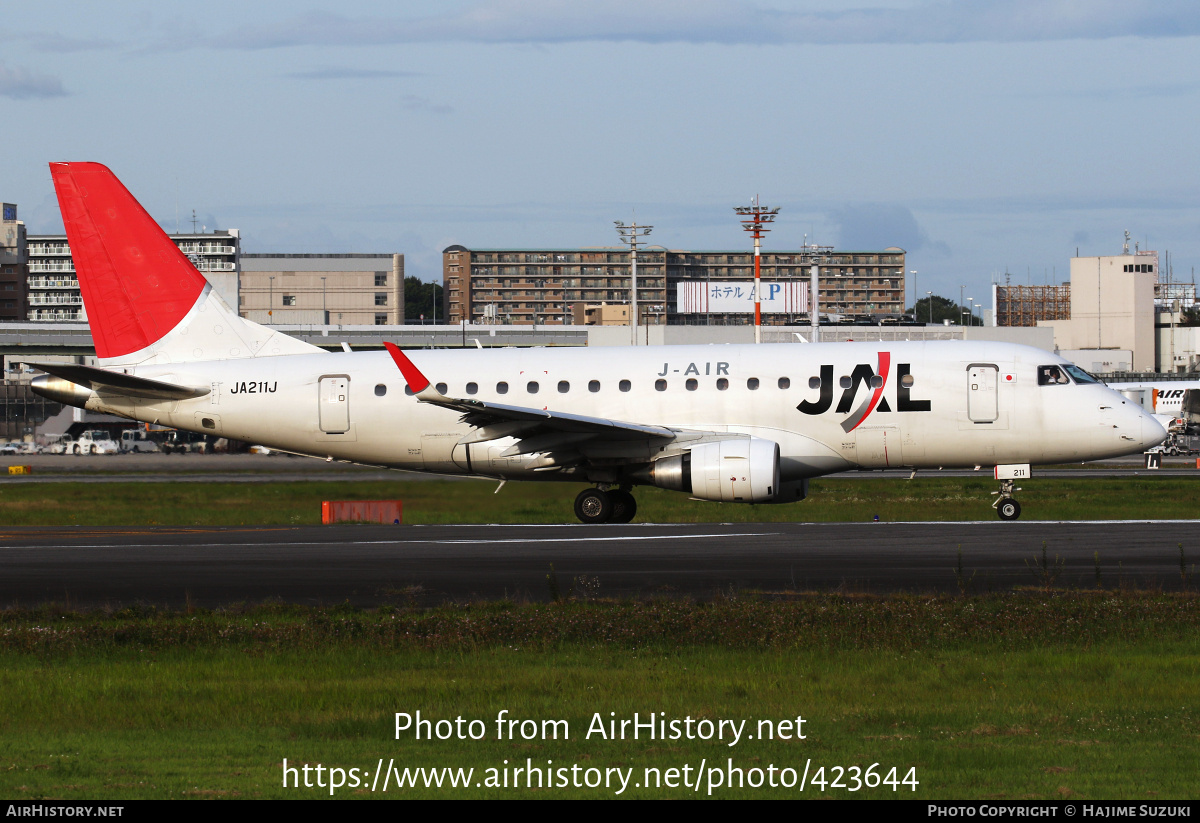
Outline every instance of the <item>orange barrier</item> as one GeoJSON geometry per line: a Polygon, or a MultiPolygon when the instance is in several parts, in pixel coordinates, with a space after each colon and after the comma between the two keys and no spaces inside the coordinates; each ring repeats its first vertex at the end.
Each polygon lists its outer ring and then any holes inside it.
{"type": "Polygon", "coordinates": [[[322,501],[322,524],[329,524],[343,522],[361,522],[402,524],[402,500],[376,500],[374,501],[322,501]]]}
{"type": "Polygon", "coordinates": [[[25,475],[32,474],[32,466],[25,465],[25,466],[16,465],[8,467],[8,475],[25,475]]]}

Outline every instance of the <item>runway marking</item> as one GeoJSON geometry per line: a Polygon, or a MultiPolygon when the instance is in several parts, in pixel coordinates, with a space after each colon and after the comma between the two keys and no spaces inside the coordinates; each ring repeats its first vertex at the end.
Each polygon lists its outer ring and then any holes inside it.
{"type": "Polygon", "coordinates": [[[593,537],[584,538],[574,537],[527,539],[457,539],[414,541],[407,542],[416,542],[438,544],[482,544],[580,542],[631,541],[662,540],[672,540],[702,538],[755,536],[779,536],[782,532],[755,532],[751,533],[665,535],[593,537]]]}
{"type": "Polygon", "coordinates": [[[767,536],[780,536],[782,532],[754,532],[750,533],[618,536],[584,538],[576,537],[526,539],[450,539],[351,541],[345,542],[333,540],[324,542],[236,543],[229,542],[215,543],[184,543],[176,545],[124,543],[102,544],[69,544],[12,546],[6,548],[10,550],[140,548],[182,549],[201,548],[282,548],[345,546],[367,546],[380,545],[395,546],[418,545],[458,545],[531,543],[678,540],[698,538],[713,538],[767,536]]]}

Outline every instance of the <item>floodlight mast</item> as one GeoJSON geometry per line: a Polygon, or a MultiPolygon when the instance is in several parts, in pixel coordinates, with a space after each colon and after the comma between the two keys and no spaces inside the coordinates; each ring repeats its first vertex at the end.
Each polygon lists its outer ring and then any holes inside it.
{"type": "Polygon", "coordinates": [[[764,225],[773,222],[780,208],[769,208],[760,205],[757,193],[752,205],[747,207],[734,207],[741,220],[744,230],[751,233],[754,239],[754,263],[755,343],[761,343],[761,239],[764,233],[771,230],[764,225]]]}
{"type": "Polygon", "coordinates": [[[638,225],[636,221],[629,226],[620,221],[613,221],[622,242],[630,246],[631,252],[631,323],[631,343],[635,347],[638,343],[637,263],[637,247],[643,243],[642,238],[650,234],[653,226],[645,225],[638,225]]]}

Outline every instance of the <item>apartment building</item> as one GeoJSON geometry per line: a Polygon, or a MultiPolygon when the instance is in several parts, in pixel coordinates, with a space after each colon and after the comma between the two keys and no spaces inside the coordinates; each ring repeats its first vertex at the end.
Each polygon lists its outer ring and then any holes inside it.
{"type": "MultiPolygon", "coordinates": [[[[26,309],[22,318],[32,321],[86,321],[86,313],[67,237],[63,235],[28,235],[26,247],[27,271],[26,287],[27,291],[26,309]]],[[[237,307],[240,266],[240,237],[237,229],[168,235],[232,308],[237,307]]]]}
{"type": "MultiPolygon", "coordinates": [[[[630,304],[631,270],[629,249],[621,247],[558,249],[472,249],[454,244],[443,251],[443,282],[448,322],[550,325],[574,323],[577,305],[630,304]]],[[[807,285],[814,260],[819,265],[820,311],[848,316],[873,317],[902,314],[905,307],[904,250],[894,247],[875,251],[843,251],[808,249],[763,253],[761,263],[764,298],[778,294],[789,298],[763,310],[765,324],[786,324],[808,317],[807,285]]],[[[637,317],[640,325],[743,324],[752,322],[754,305],[750,284],[754,275],[753,253],[745,250],[703,251],[642,249],[637,256],[637,317]],[[724,296],[737,295],[738,300],[696,301],[689,298],[694,293],[712,294],[716,288],[724,296]]]]}

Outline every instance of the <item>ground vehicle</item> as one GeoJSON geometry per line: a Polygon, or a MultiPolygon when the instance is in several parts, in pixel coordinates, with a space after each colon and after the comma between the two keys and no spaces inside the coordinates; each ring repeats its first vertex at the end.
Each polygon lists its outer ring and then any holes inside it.
{"type": "Polygon", "coordinates": [[[160,445],[161,451],[168,454],[205,453],[209,452],[208,442],[205,436],[191,432],[183,431],[172,431],[167,433],[160,445]]]}
{"type": "Polygon", "coordinates": [[[40,452],[34,444],[21,441],[12,441],[0,445],[0,455],[10,456],[36,454],[40,452]]]}
{"type": "Polygon", "coordinates": [[[1200,436],[1192,436],[1172,431],[1166,441],[1150,450],[1173,456],[1184,455],[1194,455],[1200,452],[1200,436]]]}
{"type": "Polygon", "coordinates": [[[156,452],[160,451],[158,440],[153,438],[148,431],[138,429],[121,432],[120,453],[147,452],[156,452]]]}
{"type": "Polygon", "coordinates": [[[120,446],[108,433],[101,430],[89,430],[82,433],[71,447],[70,454],[117,454],[120,450],[120,446]]]}

